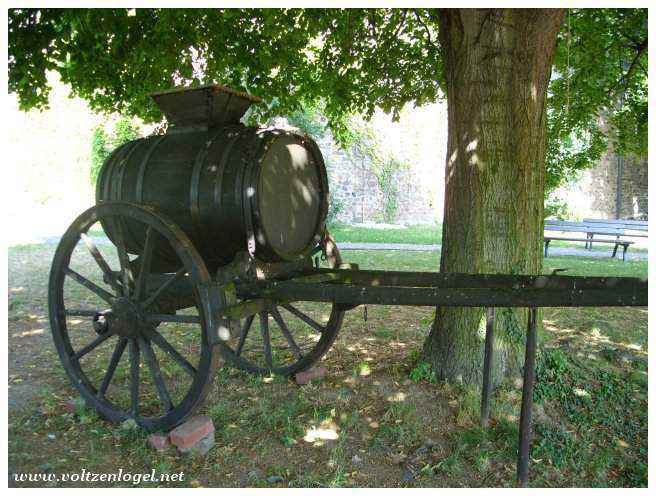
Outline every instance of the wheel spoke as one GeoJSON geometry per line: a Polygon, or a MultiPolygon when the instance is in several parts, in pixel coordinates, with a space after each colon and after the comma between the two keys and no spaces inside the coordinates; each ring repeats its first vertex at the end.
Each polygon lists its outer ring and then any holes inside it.
{"type": "Polygon", "coordinates": [[[117,251],[121,269],[123,288],[123,296],[129,296],[130,292],[130,285],[133,280],[130,263],[125,243],[125,241],[122,220],[115,218],[114,227],[115,227],[114,231],[117,251]]]}
{"type": "Polygon", "coordinates": [[[152,226],[148,226],[146,233],[143,252],[140,258],[140,269],[138,278],[136,284],[134,299],[138,302],[141,301],[142,295],[144,294],[148,276],[150,271],[154,247],[155,237],[152,226]]]}
{"type": "Polygon", "coordinates": [[[256,315],[251,315],[246,319],[245,324],[240,337],[235,353],[236,356],[240,356],[248,333],[250,329],[255,316],[256,315]]]}
{"type": "Polygon", "coordinates": [[[69,276],[74,280],[94,293],[106,302],[111,305],[115,297],[114,295],[96,285],[96,284],[92,282],[68,267],[64,269],[65,274],[69,276]]]}
{"type": "Polygon", "coordinates": [[[271,348],[270,336],[268,322],[268,312],[263,312],[259,314],[260,318],[260,324],[263,341],[264,352],[265,360],[266,364],[269,369],[273,369],[273,362],[271,348]]]}
{"type": "Polygon", "coordinates": [[[139,338],[139,344],[143,351],[145,361],[155,382],[160,400],[165,411],[170,411],[173,407],[173,405],[162,375],[156,356],[149,342],[143,338],[139,338]]]}
{"type": "Polygon", "coordinates": [[[300,348],[294,340],[292,335],[289,329],[283,319],[278,310],[274,307],[271,311],[271,313],[278,326],[282,332],[292,350],[293,353],[296,359],[302,359],[302,354],[300,348]]]}
{"type": "Polygon", "coordinates": [[[281,306],[297,317],[322,334],[326,328],[318,323],[310,317],[289,304],[284,304],[281,306]]]}
{"type": "Polygon", "coordinates": [[[75,359],[79,361],[83,357],[96,348],[114,334],[111,332],[106,332],[99,335],[90,343],[77,352],[74,356],[75,359]]]}
{"type": "Polygon", "coordinates": [[[131,408],[131,413],[134,418],[136,418],[138,414],[139,398],[139,379],[140,371],[139,367],[140,363],[140,358],[139,345],[136,339],[130,339],[129,342],[130,368],[130,386],[131,408]]]}
{"type": "Polygon", "coordinates": [[[107,281],[117,293],[122,293],[122,288],[116,279],[114,274],[102,255],[89,236],[84,233],[80,235],[88,250],[104,274],[107,281]]]}
{"type": "Polygon", "coordinates": [[[125,348],[127,344],[127,339],[121,338],[118,342],[113,353],[108,366],[107,370],[97,394],[97,398],[103,398],[105,395],[111,381],[114,375],[116,369],[124,352],[125,348]]]}
{"type": "Polygon", "coordinates": [[[159,314],[150,314],[145,317],[148,322],[164,322],[171,323],[194,324],[200,324],[200,316],[196,315],[181,315],[159,314]]]}
{"type": "Polygon", "coordinates": [[[184,267],[180,269],[173,275],[145,300],[142,304],[143,308],[147,308],[151,305],[175,282],[181,278],[186,274],[186,270],[184,267]]]}
{"type": "Polygon", "coordinates": [[[195,368],[158,332],[153,330],[149,333],[148,338],[157,345],[164,351],[170,355],[179,365],[193,377],[197,372],[195,368]]]}

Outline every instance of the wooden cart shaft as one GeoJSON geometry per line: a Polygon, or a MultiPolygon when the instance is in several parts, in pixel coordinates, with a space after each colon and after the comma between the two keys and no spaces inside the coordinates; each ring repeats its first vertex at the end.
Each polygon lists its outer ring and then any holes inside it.
{"type": "Polygon", "coordinates": [[[348,306],[367,304],[423,306],[507,307],[556,307],[647,306],[647,280],[642,278],[620,277],[589,277],[546,275],[537,276],[486,274],[476,274],[339,270],[314,270],[299,276],[284,280],[262,281],[236,283],[236,295],[243,300],[264,299],[293,301],[297,300],[339,303],[348,306]]]}

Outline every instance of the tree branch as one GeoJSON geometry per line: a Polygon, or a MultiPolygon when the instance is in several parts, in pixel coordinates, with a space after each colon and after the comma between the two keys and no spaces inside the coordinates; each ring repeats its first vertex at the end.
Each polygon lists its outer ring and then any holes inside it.
{"type": "Polygon", "coordinates": [[[420,15],[417,9],[413,9],[413,12],[416,18],[419,23],[423,28],[425,30],[428,40],[429,45],[436,47],[432,39],[429,28],[428,27],[423,20],[420,15]]]}
{"type": "Polygon", "coordinates": [[[618,86],[623,85],[623,89],[626,90],[628,82],[636,67],[639,63],[639,59],[644,51],[648,48],[648,40],[644,39],[640,44],[636,46],[636,53],[631,62],[627,70],[621,77],[607,92],[608,96],[612,95],[618,87],[618,86]]]}
{"type": "Polygon", "coordinates": [[[398,34],[403,26],[404,26],[406,20],[407,14],[408,13],[407,9],[404,9],[403,12],[403,17],[392,37],[393,39],[397,38],[398,34]]]}

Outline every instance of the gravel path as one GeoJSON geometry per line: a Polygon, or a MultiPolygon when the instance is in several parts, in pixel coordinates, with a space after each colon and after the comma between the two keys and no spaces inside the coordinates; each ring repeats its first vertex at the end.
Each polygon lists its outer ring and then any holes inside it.
{"type": "MultiPolygon", "coordinates": [[[[413,251],[441,251],[441,245],[398,244],[396,243],[346,243],[338,243],[338,247],[342,250],[390,250],[413,251]]],[[[550,256],[573,256],[603,258],[610,258],[611,251],[589,250],[565,247],[552,247],[548,248],[550,256]]],[[[648,260],[648,253],[644,252],[633,252],[629,249],[627,253],[627,260],[648,260]]],[[[618,255],[621,260],[621,255],[618,255]]]]}
{"type": "MultiPolygon", "coordinates": [[[[363,243],[341,242],[337,246],[342,250],[388,250],[411,251],[441,251],[441,245],[437,245],[390,243],[363,243]]],[[[550,247],[549,252],[550,256],[572,256],[602,258],[610,258],[611,251],[589,250],[565,247],[550,247]]],[[[24,244],[57,244],[60,238],[59,236],[46,236],[29,240],[24,244]]],[[[630,248],[627,254],[627,260],[648,260],[648,252],[632,252],[630,248]]],[[[109,240],[104,237],[100,237],[92,236],[93,241],[98,244],[108,244],[109,240]]]]}

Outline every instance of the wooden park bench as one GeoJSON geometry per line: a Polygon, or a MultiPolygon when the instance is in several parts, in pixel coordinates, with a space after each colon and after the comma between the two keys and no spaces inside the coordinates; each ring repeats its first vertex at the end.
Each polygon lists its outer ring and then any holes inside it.
{"type": "Polygon", "coordinates": [[[615,257],[619,246],[623,246],[622,260],[625,261],[628,247],[635,242],[621,238],[625,235],[625,228],[603,224],[599,225],[588,222],[580,222],[553,220],[545,220],[545,231],[551,231],[581,233],[586,234],[585,238],[569,236],[544,236],[544,256],[548,258],[548,250],[550,242],[554,240],[571,241],[577,241],[585,243],[586,248],[594,243],[602,243],[613,244],[614,248],[611,257],[615,257]],[[615,239],[594,239],[594,234],[608,236],[615,236],[615,239]]]}
{"type": "MultiPolygon", "coordinates": [[[[648,238],[648,221],[644,220],[607,219],[584,219],[583,223],[590,225],[591,227],[612,228],[617,228],[624,229],[623,237],[648,238]]],[[[591,233],[588,238],[593,239],[594,234],[591,233]]]]}

